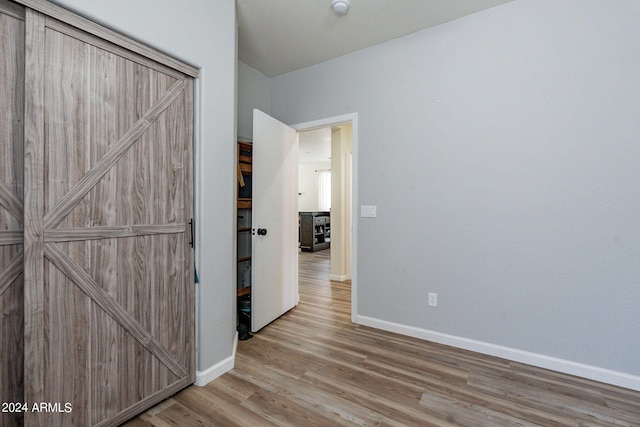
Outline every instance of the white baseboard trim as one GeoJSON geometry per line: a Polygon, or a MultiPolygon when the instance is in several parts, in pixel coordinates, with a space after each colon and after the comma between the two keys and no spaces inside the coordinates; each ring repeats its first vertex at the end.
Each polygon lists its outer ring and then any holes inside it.
{"type": "Polygon", "coordinates": [[[548,356],[474,340],[445,334],[420,328],[390,322],[366,316],[357,315],[355,323],[387,331],[455,347],[530,365],[576,376],[634,390],[640,391],[640,376],[633,375],[548,356]]]}
{"type": "Polygon", "coordinates": [[[197,386],[204,386],[218,377],[232,369],[233,369],[235,361],[238,339],[238,334],[236,330],[234,342],[232,355],[216,364],[203,371],[196,371],[196,379],[194,384],[197,386]]]}
{"type": "Polygon", "coordinates": [[[350,279],[351,278],[347,275],[330,275],[330,280],[333,281],[343,282],[350,279]]]}

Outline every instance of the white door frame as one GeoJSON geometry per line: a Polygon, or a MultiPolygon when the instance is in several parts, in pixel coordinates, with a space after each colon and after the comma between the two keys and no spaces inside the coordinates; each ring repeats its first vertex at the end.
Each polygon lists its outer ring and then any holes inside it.
{"type": "Polygon", "coordinates": [[[351,254],[351,274],[352,278],[351,291],[351,321],[356,323],[357,315],[357,259],[357,244],[358,236],[357,232],[358,224],[356,212],[358,211],[358,163],[357,159],[358,137],[358,113],[351,113],[343,115],[330,117],[322,119],[291,125],[290,126],[299,132],[340,125],[348,123],[352,123],[352,178],[351,201],[352,209],[351,216],[352,231],[351,254]]]}

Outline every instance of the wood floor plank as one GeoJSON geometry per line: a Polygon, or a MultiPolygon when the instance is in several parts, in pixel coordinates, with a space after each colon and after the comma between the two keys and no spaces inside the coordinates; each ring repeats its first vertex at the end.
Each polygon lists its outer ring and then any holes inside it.
{"type": "Polygon", "coordinates": [[[339,427],[345,424],[334,420],[324,417],[322,413],[308,410],[292,401],[286,394],[278,392],[278,393],[259,391],[254,394],[241,405],[245,407],[273,422],[277,425],[294,427],[301,426],[307,426],[328,427],[332,426],[339,427]]]}
{"type": "Polygon", "coordinates": [[[156,417],[157,418],[164,421],[169,425],[179,425],[182,427],[203,427],[212,425],[210,416],[204,417],[201,416],[191,409],[177,402],[176,404],[160,412],[156,417]]]}
{"type": "Polygon", "coordinates": [[[235,368],[203,387],[191,387],[174,396],[165,407],[158,405],[126,426],[158,427],[190,425],[231,426],[347,426],[351,425],[384,427],[395,426],[559,426],[576,427],[599,426],[640,427],[640,392],[629,390],[506,360],[350,323],[350,282],[333,282],[329,280],[329,250],[311,253],[303,252],[299,258],[299,277],[300,305],[238,345],[235,368]]]}
{"type": "Polygon", "coordinates": [[[239,403],[245,400],[258,390],[259,386],[254,383],[232,375],[229,375],[218,378],[219,381],[215,381],[207,390],[218,390],[222,392],[231,399],[239,403]]]}
{"type": "Polygon", "coordinates": [[[389,399],[390,395],[385,392],[383,397],[380,393],[380,390],[373,389],[367,390],[357,386],[348,381],[344,381],[334,376],[326,376],[325,373],[309,372],[302,379],[312,385],[329,393],[334,393],[356,403],[361,406],[366,408],[372,412],[380,414],[386,420],[394,425],[409,426],[452,426],[456,425],[445,420],[430,413],[424,408],[420,408],[416,405],[409,404],[393,399],[389,399]]]}
{"type": "Polygon", "coordinates": [[[344,425],[376,425],[381,421],[381,417],[373,412],[368,408],[359,406],[355,403],[336,394],[334,390],[326,391],[312,386],[298,379],[287,379],[275,373],[271,367],[266,365],[256,364],[254,360],[239,359],[236,370],[232,371],[231,376],[240,375],[248,375],[254,378],[260,376],[260,384],[269,384],[264,390],[285,394],[296,400],[297,404],[310,410],[324,414],[325,418],[338,419],[344,425]]]}
{"type": "MultiPolygon", "coordinates": [[[[246,409],[240,404],[247,399],[238,401],[219,389],[218,388],[192,388],[189,393],[182,393],[175,397],[180,404],[196,414],[202,419],[206,420],[208,426],[221,426],[225,427],[236,426],[258,425],[271,426],[276,424],[267,422],[263,417],[253,411],[246,409]]],[[[256,392],[252,392],[248,397],[252,396],[256,392]]]]}
{"type": "Polygon", "coordinates": [[[507,426],[534,427],[539,425],[537,424],[507,416],[496,411],[478,404],[474,404],[431,393],[425,393],[422,398],[420,404],[426,407],[429,412],[436,413],[448,421],[460,426],[494,427],[501,426],[507,426]]]}

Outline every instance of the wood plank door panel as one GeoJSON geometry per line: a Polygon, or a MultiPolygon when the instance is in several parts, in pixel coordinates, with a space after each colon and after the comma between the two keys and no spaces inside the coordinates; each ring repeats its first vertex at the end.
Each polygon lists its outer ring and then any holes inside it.
{"type": "MultiPolygon", "coordinates": [[[[23,8],[8,2],[0,0],[0,101],[0,402],[21,402],[23,398],[23,233],[23,119],[24,61],[24,12],[23,8]]],[[[16,426],[22,424],[22,414],[18,412],[0,412],[0,427],[16,426]]]]}
{"type": "Polygon", "coordinates": [[[42,124],[44,131],[27,130],[25,174],[25,209],[29,210],[30,226],[25,230],[26,254],[25,304],[26,366],[32,378],[25,384],[27,401],[70,403],[71,412],[26,414],[26,425],[116,425],[194,381],[194,306],[192,262],[188,225],[191,215],[192,79],[40,14],[27,11],[27,83],[35,87],[26,100],[27,121],[42,124]]]}

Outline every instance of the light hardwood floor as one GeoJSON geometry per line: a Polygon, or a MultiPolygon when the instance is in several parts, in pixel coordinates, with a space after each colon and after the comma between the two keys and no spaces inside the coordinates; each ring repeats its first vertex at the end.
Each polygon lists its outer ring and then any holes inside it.
{"type": "Polygon", "coordinates": [[[204,387],[192,386],[131,421],[126,426],[342,426],[346,425],[383,426],[640,426],[640,393],[483,355],[356,325],[350,323],[350,284],[329,281],[329,250],[300,255],[300,305],[256,334],[252,339],[239,343],[235,368],[204,387]]]}

